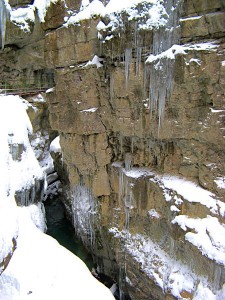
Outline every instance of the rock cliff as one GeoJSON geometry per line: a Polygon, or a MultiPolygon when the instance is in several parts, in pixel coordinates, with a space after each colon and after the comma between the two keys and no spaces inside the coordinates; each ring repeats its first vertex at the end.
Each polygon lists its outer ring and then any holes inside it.
{"type": "MultiPolygon", "coordinates": [[[[225,281],[224,242],[220,239],[224,232],[225,204],[224,192],[225,186],[224,140],[225,104],[225,8],[223,1],[195,1],[189,0],[169,1],[143,1],[135,6],[115,12],[102,13],[101,9],[110,1],[93,1],[88,5],[81,6],[81,1],[51,1],[42,20],[36,9],[33,20],[29,21],[29,30],[25,31],[15,22],[7,22],[5,49],[0,52],[1,68],[0,79],[11,87],[16,81],[20,86],[29,81],[29,85],[36,88],[38,84],[53,88],[46,92],[52,129],[59,132],[63,158],[63,167],[68,176],[70,193],[65,204],[76,229],[86,246],[95,256],[101,270],[117,278],[122,293],[128,293],[134,300],[155,299],[199,299],[204,293],[221,300],[225,281]]],[[[27,1],[21,1],[20,5],[27,5],[27,1]]]]}

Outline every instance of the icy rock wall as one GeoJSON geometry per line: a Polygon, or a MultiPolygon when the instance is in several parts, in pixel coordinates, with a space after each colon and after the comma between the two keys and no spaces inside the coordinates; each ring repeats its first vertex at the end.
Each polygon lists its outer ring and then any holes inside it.
{"type": "MultiPolygon", "coordinates": [[[[221,297],[224,280],[224,265],[219,261],[213,261],[210,251],[204,254],[203,245],[198,244],[198,235],[191,241],[190,230],[196,230],[196,221],[199,217],[205,226],[217,220],[207,218],[207,214],[218,219],[223,232],[224,215],[223,210],[214,212],[201,203],[197,204],[191,199],[171,187],[164,187],[164,183],[157,177],[157,173],[165,173],[181,176],[214,193],[218,200],[223,201],[223,155],[224,143],[223,132],[224,104],[223,77],[224,45],[222,24],[223,8],[219,3],[192,5],[188,1],[180,2],[178,7],[169,0],[164,7],[166,13],[156,27],[154,23],[150,28],[141,27],[140,19],[131,19],[127,12],[113,15],[118,23],[112,21],[109,16],[77,21],[49,34],[46,38],[46,61],[49,68],[56,67],[55,77],[56,87],[48,96],[51,125],[60,132],[64,162],[67,167],[70,183],[75,189],[76,201],[73,207],[77,230],[84,235],[89,231],[89,238],[85,238],[86,243],[99,258],[98,262],[103,271],[113,274],[123,274],[119,281],[122,288],[126,287],[132,299],[154,299],[199,297],[201,289],[212,296],[221,297]],[[155,174],[141,173],[136,179],[133,167],[155,170],[155,174]],[[199,19],[216,19],[217,25],[211,20],[207,25],[207,33],[202,32],[199,19]],[[88,191],[91,198],[79,191],[81,176],[84,191],[88,191]],[[186,231],[181,220],[187,222],[185,218],[193,219],[186,231]],[[90,198],[97,209],[96,214],[90,213],[90,198]],[[111,167],[111,163],[119,161],[117,166],[111,167]],[[90,242],[95,231],[94,245],[90,242]]],[[[139,5],[138,11],[146,11],[146,7],[139,5]]],[[[196,189],[193,193],[193,200],[198,193],[196,189]]]]}

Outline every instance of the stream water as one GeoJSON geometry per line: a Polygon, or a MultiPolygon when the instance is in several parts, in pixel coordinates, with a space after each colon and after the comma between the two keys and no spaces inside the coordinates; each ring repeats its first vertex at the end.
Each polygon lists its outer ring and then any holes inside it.
{"type": "Polygon", "coordinates": [[[91,270],[94,266],[94,264],[91,256],[84,247],[81,241],[75,236],[74,229],[69,221],[67,220],[64,207],[62,203],[59,198],[56,198],[45,201],[45,206],[47,225],[48,229],[47,230],[47,234],[51,236],[57,240],[60,244],[79,257],[87,266],[91,270]]]}

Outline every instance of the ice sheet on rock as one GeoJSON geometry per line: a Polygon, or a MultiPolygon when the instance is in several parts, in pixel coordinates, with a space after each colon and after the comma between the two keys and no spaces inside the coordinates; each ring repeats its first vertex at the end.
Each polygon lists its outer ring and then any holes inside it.
{"type": "Polygon", "coordinates": [[[24,209],[25,209],[29,212],[30,216],[31,219],[34,224],[37,228],[43,232],[44,232],[47,230],[45,214],[45,209],[43,203],[39,202],[37,204],[33,204],[23,208],[24,209]]]}

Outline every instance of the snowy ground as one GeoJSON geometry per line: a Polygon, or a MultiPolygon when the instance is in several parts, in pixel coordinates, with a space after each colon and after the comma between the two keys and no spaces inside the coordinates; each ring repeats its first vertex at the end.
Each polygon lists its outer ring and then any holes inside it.
{"type": "Polygon", "coordinates": [[[80,259],[58,244],[58,242],[49,236],[43,233],[46,227],[42,204],[33,204],[27,207],[18,207],[15,202],[14,195],[15,191],[19,189],[28,188],[34,183],[34,178],[44,178],[44,172],[37,160],[29,141],[29,135],[32,134],[32,127],[29,119],[26,113],[28,103],[18,96],[4,96],[0,95],[0,126],[1,130],[0,139],[0,174],[1,178],[0,183],[0,263],[11,252],[12,257],[7,267],[0,276],[0,299],[8,300],[21,299],[80,299],[105,300],[114,299],[110,291],[93,277],[86,266],[80,259]],[[15,251],[13,251],[13,238],[16,245],[15,251]],[[18,144],[22,145],[19,152],[18,151],[18,144]]]}

